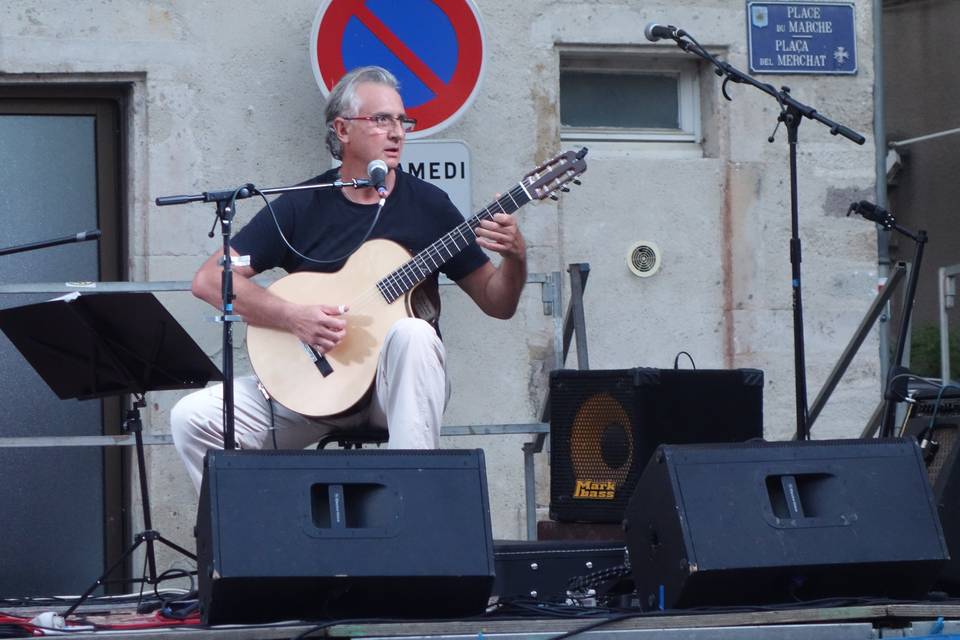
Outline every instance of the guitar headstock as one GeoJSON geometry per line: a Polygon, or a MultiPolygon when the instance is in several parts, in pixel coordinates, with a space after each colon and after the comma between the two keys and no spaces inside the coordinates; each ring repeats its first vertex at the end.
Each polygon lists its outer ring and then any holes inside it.
{"type": "Polygon", "coordinates": [[[568,183],[581,184],[577,177],[586,171],[587,166],[584,159],[589,149],[584,147],[577,151],[569,150],[541,165],[526,175],[521,182],[530,194],[532,199],[543,199],[549,196],[553,199],[558,199],[556,191],[569,191],[568,183]]]}

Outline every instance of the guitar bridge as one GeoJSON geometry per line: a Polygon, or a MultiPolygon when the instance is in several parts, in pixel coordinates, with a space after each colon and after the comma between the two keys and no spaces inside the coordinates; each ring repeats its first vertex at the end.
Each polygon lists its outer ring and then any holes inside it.
{"type": "Polygon", "coordinates": [[[311,346],[301,342],[302,346],[315,365],[322,376],[326,377],[333,373],[333,368],[323,354],[321,354],[311,346]]]}

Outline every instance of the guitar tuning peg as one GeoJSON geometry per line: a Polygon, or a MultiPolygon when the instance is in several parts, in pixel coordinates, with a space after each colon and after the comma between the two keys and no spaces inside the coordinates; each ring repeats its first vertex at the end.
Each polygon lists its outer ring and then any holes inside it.
{"type": "Polygon", "coordinates": [[[558,202],[559,198],[555,193],[550,195],[550,199],[558,202]]]}
{"type": "Polygon", "coordinates": [[[572,180],[573,184],[574,184],[578,186],[582,184],[582,181],[579,179],[574,179],[572,180]]]}
{"type": "Polygon", "coordinates": [[[560,190],[565,193],[570,191],[570,188],[566,186],[562,186],[561,188],[560,186],[560,190]]]}

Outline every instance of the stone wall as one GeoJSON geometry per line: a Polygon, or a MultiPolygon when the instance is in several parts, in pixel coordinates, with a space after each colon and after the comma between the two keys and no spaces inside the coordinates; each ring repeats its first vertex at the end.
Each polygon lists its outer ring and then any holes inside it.
{"type": "MultiPolygon", "coordinates": [[[[753,367],[765,370],[765,429],[768,439],[788,439],[795,429],[789,242],[790,224],[786,133],[781,128],[774,143],[767,142],[778,116],[778,103],[748,87],[731,85],[732,103],[722,99],[718,77],[700,66],[701,143],[592,143],[584,183],[555,204],[547,201],[521,211],[532,272],[564,271],[570,262],[588,262],[592,268],[585,298],[591,368],[670,367],[677,351],[689,351],[700,368],[753,367]],[[636,240],[655,241],[663,252],[661,271],[642,280],[626,269],[626,250],[636,240]]],[[[317,2],[54,2],[7,1],[0,9],[0,83],[123,83],[131,88],[124,133],[130,279],[146,281],[187,280],[220,240],[207,238],[214,211],[203,205],[157,209],[152,198],[253,182],[259,185],[286,185],[314,175],[331,164],[323,143],[322,98],[310,69],[307,44],[317,2]]],[[[626,2],[569,0],[478,0],[489,49],[482,90],[469,111],[439,137],[464,140],[471,150],[474,206],[478,209],[535,165],[567,146],[559,140],[559,51],[565,47],[623,48],[649,55],[684,55],[668,43],[647,43],[642,30],[649,21],[682,25],[705,45],[741,69],[747,69],[745,6],[728,0],[626,2]]],[[[774,85],[789,84],[795,97],[869,137],[862,147],[830,134],[822,125],[805,121],[800,131],[799,177],[807,367],[811,402],[877,291],[876,242],[873,226],[844,216],[846,204],[873,191],[871,2],[856,0],[859,73],[854,77],[765,76],[774,85]]],[[[455,391],[445,419],[449,425],[536,422],[553,359],[553,323],[543,312],[538,286],[529,286],[517,317],[505,323],[484,317],[456,287],[444,288],[444,328],[455,391]]],[[[486,449],[495,538],[518,538],[524,531],[521,436],[447,438],[443,445],[486,449]]],[[[877,344],[871,337],[814,429],[816,438],[858,435],[879,396],[877,344]]],[[[149,453],[156,525],[169,537],[190,547],[196,500],[171,447],[152,447],[149,453]]],[[[218,363],[220,327],[206,321],[212,310],[185,294],[164,294],[162,300],[218,363]]],[[[149,429],[164,434],[176,392],[150,394],[149,429]]],[[[538,456],[538,502],[549,502],[546,454],[538,456]]],[[[250,200],[239,211],[240,225],[255,213],[258,205],[250,200]]],[[[247,368],[240,333],[237,368],[247,368]]]]}

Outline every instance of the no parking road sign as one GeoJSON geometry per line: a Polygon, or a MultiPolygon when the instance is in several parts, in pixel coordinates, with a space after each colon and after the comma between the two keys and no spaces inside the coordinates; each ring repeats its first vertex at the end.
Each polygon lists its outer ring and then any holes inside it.
{"type": "Polygon", "coordinates": [[[398,78],[407,113],[419,122],[409,138],[423,137],[449,126],[470,106],[478,90],[484,66],[485,40],[478,12],[472,0],[323,0],[315,18],[311,38],[311,62],[318,84],[325,95],[348,70],[364,65],[377,65],[387,68],[398,78]]]}

